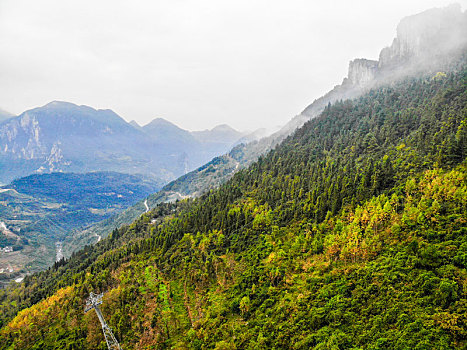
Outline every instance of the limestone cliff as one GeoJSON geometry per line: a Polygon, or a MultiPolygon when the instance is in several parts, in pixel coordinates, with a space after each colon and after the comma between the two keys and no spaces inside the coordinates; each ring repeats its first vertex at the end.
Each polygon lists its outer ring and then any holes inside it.
{"type": "Polygon", "coordinates": [[[373,81],[377,72],[378,66],[378,61],[371,60],[365,59],[355,59],[349,63],[348,76],[348,81],[345,83],[351,83],[349,84],[360,86],[366,86],[369,82],[373,81]]]}
{"type": "Polygon", "coordinates": [[[310,105],[298,116],[293,121],[294,127],[299,127],[307,120],[318,115],[328,103],[332,103],[338,100],[357,97],[376,85],[390,82],[401,77],[426,71],[435,71],[444,67],[465,51],[467,47],[467,12],[462,12],[460,5],[454,4],[444,8],[436,8],[402,19],[397,28],[396,37],[390,46],[381,50],[378,61],[360,58],[354,60],[349,63],[348,75],[342,83],[322,97],[316,100],[310,105]]]}
{"type": "Polygon", "coordinates": [[[444,8],[439,8],[431,9],[416,15],[404,18],[399,24],[397,28],[397,35],[391,46],[383,49],[379,56],[378,69],[386,69],[416,61],[420,62],[429,59],[438,59],[454,51],[463,46],[467,43],[467,13],[462,13],[461,8],[459,4],[454,4],[444,8]]]}

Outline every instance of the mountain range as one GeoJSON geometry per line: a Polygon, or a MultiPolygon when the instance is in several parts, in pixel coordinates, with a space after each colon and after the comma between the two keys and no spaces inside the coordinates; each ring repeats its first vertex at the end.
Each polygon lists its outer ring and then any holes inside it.
{"type": "MultiPolygon", "coordinates": [[[[72,139],[79,131],[71,131],[76,123],[85,125],[80,133],[87,133],[89,153],[93,154],[92,148],[115,160],[119,151],[114,142],[131,144],[130,138],[137,137],[143,146],[138,148],[133,146],[133,151],[139,149],[138,156],[143,163],[142,156],[150,149],[157,149],[157,157],[164,159],[177,158],[176,167],[183,172],[189,171],[188,159],[210,158],[217,151],[228,150],[233,144],[243,141],[230,152],[173,181],[156,193],[124,210],[90,227],[87,221],[80,227],[76,227],[63,237],[63,251],[67,257],[85,245],[96,242],[96,237],[105,237],[115,228],[125,224],[129,224],[149,208],[153,208],[161,202],[197,197],[227,181],[234,173],[251,164],[260,156],[268,152],[279,144],[297,128],[318,115],[331,103],[348,98],[355,98],[376,87],[392,84],[407,76],[417,76],[421,72],[433,74],[443,69],[452,69],[453,62],[458,62],[452,57],[458,57],[466,42],[459,34],[465,29],[465,16],[456,5],[443,9],[434,9],[404,19],[398,27],[397,36],[390,47],[383,49],[380,55],[380,62],[362,59],[357,59],[350,62],[348,76],[330,92],[315,101],[276,133],[257,141],[232,129],[225,124],[210,130],[191,132],[184,130],[161,118],[156,119],[144,126],[140,126],[134,121],[127,123],[111,111],[97,111],[88,107],[59,102],[55,102],[40,108],[33,114],[48,120],[64,115],[65,131],[55,133],[53,126],[45,127],[51,134],[51,139],[60,139],[64,135],[72,139]],[[100,146],[93,146],[94,141],[101,138],[88,134],[88,127],[100,122],[101,129],[94,128],[94,132],[100,131],[110,133],[111,137],[100,146]],[[430,35],[422,34],[428,32],[423,28],[430,27],[431,23],[437,23],[438,32],[429,31],[430,35]],[[418,36],[411,36],[405,31],[413,27],[418,28],[418,36]],[[124,141],[115,135],[125,134],[124,141]],[[196,155],[186,153],[196,150],[196,155]],[[77,120],[73,119],[72,115],[78,115],[77,120]]],[[[66,170],[66,163],[61,156],[48,157],[48,169],[40,169],[40,171],[66,170]]],[[[133,169],[127,165],[135,163],[131,158],[125,158],[126,162],[113,164],[112,169],[138,173],[147,171],[137,167],[133,169]]],[[[26,149],[38,153],[42,147],[34,148],[34,143],[28,140],[26,149]]],[[[9,121],[8,125],[23,119],[14,118],[9,121]]],[[[90,165],[102,168],[102,159],[98,159],[99,164],[90,165]]],[[[17,135],[13,138],[17,144],[22,138],[17,135]]],[[[52,147],[51,152],[60,155],[60,151],[52,147]]],[[[81,144],[75,148],[81,152],[84,148],[81,144]]],[[[30,131],[28,135],[41,133],[38,131],[30,131]]],[[[28,111],[21,115],[28,120],[28,111]]],[[[79,156],[86,161],[86,152],[79,156]]],[[[158,179],[157,184],[163,185],[164,181],[158,179]]],[[[128,153],[132,150],[124,149],[122,153],[128,153]]],[[[90,169],[81,167],[81,171],[90,169]]]]}
{"type": "Polygon", "coordinates": [[[129,225],[114,229],[107,238],[74,254],[43,273],[25,277],[24,281],[0,292],[1,348],[40,349],[71,347],[94,350],[106,346],[97,315],[82,312],[89,292],[104,293],[101,311],[124,349],[162,348],[195,349],[303,349],[318,348],[461,349],[465,347],[466,249],[465,215],[467,136],[465,126],[467,100],[465,62],[458,69],[444,72],[445,76],[429,74],[408,78],[391,85],[371,90],[355,100],[332,104],[266,155],[219,187],[193,200],[161,204],[129,225]]]}
{"type": "Polygon", "coordinates": [[[142,127],[129,123],[110,110],[96,110],[87,106],[78,106],[71,103],[55,101],[44,106],[29,110],[15,117],[0,121],[0,182],[7,183],[14,179],[36,173],[59,172],[69,172],[112,171],[150,176],[162,182],[167,182],[207,162],[215,156],[226,152],[245,134],[225,126],[220,126],[211,130],[195,133],[184,130],[163,119],[159,118],[142,127]]]}

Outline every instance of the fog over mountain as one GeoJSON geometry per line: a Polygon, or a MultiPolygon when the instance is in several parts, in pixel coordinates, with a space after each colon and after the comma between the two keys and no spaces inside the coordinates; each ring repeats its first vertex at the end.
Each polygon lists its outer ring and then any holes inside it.
{"type": "MultiPolygon", "coordinates": [[[[34,174],[0,188],[0,349],[234,349],[467,349],[466,325],[467,275],[467,34],[467,13],[458,4],[406,16],[400,21],[394,38],[388,38],[375,55],[355,54],[342,39],[318,46],[306,41],[301,44],[326,53],[331,65],[336,48],[351,54],[347,73],[329,82],[339,83],[314,101],[273,135],[244,144],[262,130],[244,136],[225,124],[206,130],[190,133],[168,117],[128,123],[113,112],[56,101],[0,123],[1,170],[28,168],[36,172],[112,166],[146,174],[137,176],[112,172],[34,174]],[[214,149],[228,148],[233,140],[236,147],[160,188],[155,178],[177,176],[214,149]]],[[[357,7],[363,17],[369,10],[348,1],[352,27],[364,26],[373,36],[381,33],[353,17],[350,9],[357,7]]],[[[320,35],[336,25],[339,16],[319,14],[323,19],[320,35]]],[[[241,108],[251,108],[263,91],[248,96],[241,108]]],[[[188,109],[198,109],[179,93],[176,101],[188,109]]],[[[253,1],[252,17],[267,17],[269,8],[259,12],[253,1]]],[[[218,94],[237,106],[238,101],[220,88],[218,94]]],[[[195,5],[216,14],[209,1],[195,5]]],[[[190,81],[176,61],[172,62],[186,82],[190,81]]],[[[193,36],[189,48],[203,50],[193,36]]],[[[286,99],[270,101],[271,106],[289,103],[286,99]]],[[[200,94],[205,93],[201,81],[195,81],[200,94]]],[[[269,117],[270,106],[265,106],[261,114],[269,117]]],[[[250,53],[247,45],[238,48],[239,52],[250,53]]],[[[272,115],[263,126],[275,125],[272,115]]],[[[393,3],[382,11],[390,15],[393,3]]],[[[228,38],[212,29],[223,41],[228,38]]],[[[284,3],[284,11],[294,7],[284,3]]],[[[218,110],[219,119],[227,113],[218,110]]],[[[235,21],[243,29],[244,21],[235,21]]]]}
{"type": "MultiPolygon", "coordinates": [[[[447,72],[457,69],[457,65],[462,63],[465,59],[467,44],[467,37],[462,36],[467,27],[467,12],[462,12],[458,4],[440,9],[431,9],[415,15],[408,16],[401,20],[397,30],[397,35],[393,40],[391,45],[382,49],[380,61],[358,58],[350,61],[347,75],[340,84],[305,108],[301,113],[292,119],[278,131],[268,136],[261,129],[238,140],[239,144],[228,153],[216,158],[197,169],[169,183],[158,192],[148,197],[145,202],[141,201],[123,212],[81,232],[69,237],[72,243],[64,242],[69,254],[77,247],[94,242],[96,232],[105,237],[115,227],[130,223],[146,210],[145,204],[153,208],[162,202],[171,202],[191,197],[198,197],[227,181],[238,171],[250,165],[260,157],[273,149],[296,130],[312,119],[319,116],[328,105],[347,99],[354,99],[376,87],[381,86],[391,87],[401,79],[427,77],[431,80],[441,77],[447,72]],[[410,35],[406,30],[412,28],[419,28],[410,35]]],[[[220,126],[213,129],[229,130],[229,126],[220,126]]],[[[203,134],[208,135],[208,131],[191,133],[195,135],[203,134]]]]}
{"type": "Polygon", "coordinates": [[[340,85],[336,85],[332,90],[316,100],[285,126],[280,133],[286,133],[298,127],[311,118],[316,116],[330,103],[340,100],[357,97],[372,88],[393,82],[400,78],[408,76],[415,76],[420,73],[430,71],[435,73],[439,70],[448,69],[450,64],[463,54],[467,44],[467,11],[462,11],[460,4],[452,4],[446,7],[429,9],[418,14],[405,17],[398,24],[395,37],[390,45],[382,49],[379,54],[379,60],[372,60],[364,58],[356,58],[349,62],[347,75],[340,85]]]}

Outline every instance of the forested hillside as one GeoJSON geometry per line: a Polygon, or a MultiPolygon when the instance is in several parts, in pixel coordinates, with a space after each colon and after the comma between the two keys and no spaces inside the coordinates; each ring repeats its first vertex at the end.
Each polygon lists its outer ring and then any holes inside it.
{"type": "Polygon", "coordinates": [[[465,58],[456,69],[406,80],[373,90],[356,100],[338,102],[327,107],[319,117],[310,121],[271,152],[221,186],[198,199],[160,205],[128,226],[113,231],[108,238],[79,252],[45,272],[27,277],[23,283],[0,292],[0,349],[106,349],[96,314],[82,312],[88,292],[105,292],[102,310],[124,349],[343,349],[347,348],[446,349],[467,348],[467,223],[467,88],[465,58]]]}
{"type": "MultiPolygon", "coordinates": [[[[228,180],[234,173],[250,164],[274,148],[297,129],[304,125],[307,121],[320,115],[326,106],[344,100],[360,97],[371,89],[389,85],[404,77],[430,73],[434,76],[439,73],[438,78],[442,78],[445,70],[450,72],[467,46],[467,17],[457,3],[444,8],[434,8],[415,15],[404,18],[399,24],[396,31],[397,35],[390,46],[383,48],[380,52],[378,61],[360,58],[350,61],[347,75],[341,83],[309,105],[274,134],[254,142],[247,141],[255,139],[254,134],[240,140],[245,144],[240,144],[227,154],[217,157],[195,170],[178,178],[165,186],[161,191],[150,196],[119,214],[82,231],[75,232],[71,238],[63,244],[68,255],[78,247],[92,243],[96,234],[105,237],[115,228],[132,222],[146,210],[146,205],[153,209],[158,203],[193,197],[197,197],[209,190],[216,188],[228,180]]],[[[226,126],[219,126],[209,131],[188,133],[161,119],[157,119],[143,128],[148,132],[156,125],[165,126],[153,135],[175,135],[181,144],[194,137],[205,142],[233,141],[232,130],[226,126]]]]}

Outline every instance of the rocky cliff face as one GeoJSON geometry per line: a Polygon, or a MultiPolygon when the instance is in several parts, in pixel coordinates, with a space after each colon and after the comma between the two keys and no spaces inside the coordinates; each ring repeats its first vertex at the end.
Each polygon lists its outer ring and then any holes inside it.
{"type": "Polygon", "coordinates": [[[9,124],[6,124],[2,127],[0,127],[0,132],[4,135],[0,138],[4,141],[3,153],[10,154],[15,157],[21,157],[28,160],[43,156],[45,156],[47,151],[45,146],[41,142],[40,138],[41,130],[38,122],[35,116],[25,113],[22,117],[9,124]],[[12,142],[18,140],[20,142],[12,142]]]}
{"type": "Polygon", "coordinates": [[[378,62],[364,59],[357,59],[350,62],[347,80],[343,83],[364,88],[371,85],[396,73],[401,72],[407,73],[411,71],[415,72],[432,68],[439,66],[452,56],[467,47],[467,13],[462,13],[460,5],[454,4],[447,7],[431,9],[416,15],[403,18],[397,28],[397,35],[390,46],[381,50],[378,62]]]}
{"type": "Polygon", "coordinates": [[[439,8],[431,9],[416,15],[404,18],[399,24],[397,28],[397,35],[391,46],[383,49],[380,53],[378,67],[380,69],[386,69],[410,62],[419,61],[424,61],[428,59],[435,59],[444,56],[461,47],[467,43],[467,13],[462,13],[461,8],[459,4],[454,4],[444,8],[439,8]]]}
{"type": "Polygon", "coordinates": [[[95,110],[86,106],[78,106],[63,102],[53,102],[44,106],[27,111],[17,117],[7,120],[0,124],[0,182],[6,183],[15,178],[35,173],[58,171],[72,171],[79,172],[103,170],[120,171],[140,163],[149,158],[148,152],[144,153],[150,140],[146,142],[145,147],[140,146],[143,134],[135,129],[114,113],[108,110],[95,110]],[[134,152],[129,152],[124,148],[128,144],[139,146],[134,152]]]}
{"type": "Polygon", "coordinates": [[[369,82],[373,81],[377,72],[378,66],[378,61],[371,60],[365,59],[355,59],[349,63],[348,76],[346,83],[351,83],[349,84],[360,86],[366,86],[369,82]]]}
{"type": "Polygon", "coordinates": [[[381,50],[378,61],[363,59],[356,59],[350,62],[349,66],[348,75],[343,82],[328,93],[315,101],[293,120],[294,127],[299,127],[307,120],[318,115],[328,103],[332,103],[338,100],[357,97],[368,89],[379,84],[387,83],[402,76],[426,71],[442,69],[454,58],[465,52],[467,45],[467,12],[462,12],[460,5],[454,4],[447,7],[431,9],[416,15],[410,16],[402,19],[397,28],[397,34],[391,45],[381,50]]]}

